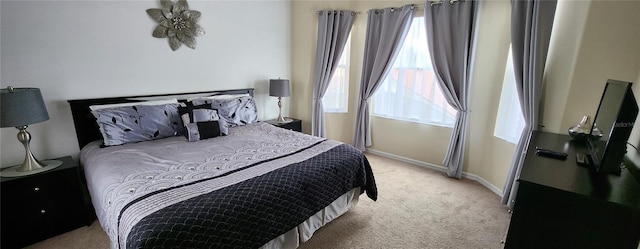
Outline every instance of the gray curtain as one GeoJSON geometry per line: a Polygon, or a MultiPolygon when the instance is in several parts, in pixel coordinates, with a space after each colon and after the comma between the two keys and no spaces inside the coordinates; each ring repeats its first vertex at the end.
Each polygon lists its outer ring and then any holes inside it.
{"type": "Polygon", "coordinates": [[[444,95],[451,106],[457,110],[456,121],[454,125],[446,156],[443,163],[447,168],[447,176],[460,179],[462,175],[469,116],[470,77],[472,62],[472,50],[474,38],[475,22],[479,5],[477,1],[467,0],[454,2],[444,1],[439,4],[431,4],[428,0],[425,5],[425,15],[427,38],[432,61],[435,73],[444,95]]]}
{"type": "Polygon", "coordinates": [[[335,11],[331,10],[319,11],[316,57],[315,71],[313,85],[312,130],[312,135],[322,137],[326,137],[323,105],[322,104],[322,99],[329,85],[332,76],[337,66],[352,27],[356,13],[352,11],[344,10],[335,11]]]}
{"type": "Polygon", "coordinates": [[[416,9],[415,5],[407,5],[400,8],[373,9],[368,11],[368,18],[363,62],[356,120],[356,125],[354,142],[354,146],[364,152],[366,146],[371,146],[371,135],[369,109],[369,99],[376,91],[389,71],[395,58],[400,50],[400,46],[404,40],[408,31],[416,9]]]}
{"type": "Polygon", "coordinates": [[[514,157],[503,191],[502,203],[513,209],[518,188],[518,180],[522,167],[532,131],[537,129],[539,106],[542,92],[543,76],[556,7],[556,0],[531,0],[517,1],[511,0],[511,27],[512,51],[517,90],[525,122],[525,127],[515,151],[514,157]]]}

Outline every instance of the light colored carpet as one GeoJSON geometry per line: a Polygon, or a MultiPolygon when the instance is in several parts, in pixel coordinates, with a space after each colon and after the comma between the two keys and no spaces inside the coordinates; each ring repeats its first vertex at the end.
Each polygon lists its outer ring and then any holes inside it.
{"type": "MultiPolygon", "coordinates": [[[[498,248],[504,248],[500,242],[504,239],[510,217],[505,206],[501,206],[499,197],[475,181],[465,179],[459,180],[446,177],[444,173],[374,155],[368,154],[376,179],[379,192],[378,202],[373,202],[363,194],[357,206],[315,233],[312,239],[301,245],[301,249],[324,248],[498,248]]],[[[97,221],[90,226],[81,228],[35,244],[27,248],[104,249],[109,248],[108,238],[97,221]]]]}

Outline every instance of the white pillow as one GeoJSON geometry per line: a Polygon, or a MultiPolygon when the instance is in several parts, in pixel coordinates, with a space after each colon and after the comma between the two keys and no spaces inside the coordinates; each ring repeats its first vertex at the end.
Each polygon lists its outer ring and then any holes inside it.
{"type": "Polygon", "coordinates": [[[161,105],[174,103],[178,103],[178,100],[175,98],[172,99],[154,100],[149,101],[135,102],[119,103],[115,104],[93,105],[89,106],[90,110],[92,111],[109,108],[121,107],[125,106],[144,105],[148,106],[155,105],[161,105]]]}
{"type": "Polygon", "coordinates": [[[187,101],[192,102],[190,101],[197,100],[223,100],[234,99],[249,96],[251,96],[247,93],[243,94],[227,94],[208,96],[204,97],[200,97],[188,98],[187,101]]]}

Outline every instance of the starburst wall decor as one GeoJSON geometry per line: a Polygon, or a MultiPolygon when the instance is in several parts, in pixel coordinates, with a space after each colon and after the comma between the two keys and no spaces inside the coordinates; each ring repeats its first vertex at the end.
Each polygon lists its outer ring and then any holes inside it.
{"type": "Polygon", "coordinates": [[[160,9],[147,9],[146,11],[152,19],[158,22],[158,26],[154,30],[151,36],[158,38],[167,38],[171,49],[175,51],[180,48],[183,44],[194,50],[197,44],[195,37],[198,36],[204,35],[205,31],[201,26],[196,23],[200,20],[201,13],[197,11],[188,9],[188,4],[186,0],[178,0],[175,4],[170,0],[162,0],[160,1],[162,8],[160,9]]]}

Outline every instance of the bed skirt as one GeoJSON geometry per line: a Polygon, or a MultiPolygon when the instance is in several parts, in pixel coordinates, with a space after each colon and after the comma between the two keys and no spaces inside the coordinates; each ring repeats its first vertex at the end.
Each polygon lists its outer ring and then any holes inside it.
{"type": "Polygon", "coordinates": [[[348,211],[358,203],[361,190],[357,187],[339,197],[329,205],[312,216],[300,224],[296,227],[265,244],[259,249],[290,249],[297,248],[300,244],[309,240],[316,231],[325,225],[348,211]]]}

